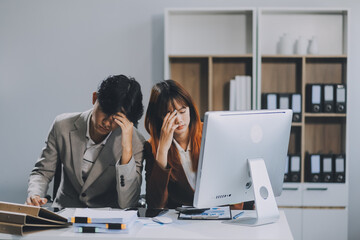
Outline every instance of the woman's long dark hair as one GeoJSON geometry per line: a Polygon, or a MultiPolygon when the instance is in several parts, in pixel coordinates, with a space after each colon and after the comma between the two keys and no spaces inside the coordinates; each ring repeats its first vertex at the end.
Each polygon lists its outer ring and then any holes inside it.
{"type": "MultiPolygon", "coordinates": [[[[190,95],[180,84],[173,80],[167,80],[156,84],[152,89],[150,99],[145,118],[145,127],[151,138],[149,141],[152,147],[152,152],[156,158],[156,153],[159,143],[160,135],[164,117],[171,108],[175,109],[174,101],[175,101],[179,104],[189,108],[190,112],[189,135],[191,151],[192,170],[197,171],[200,150],[202,129],[202,125],[198,111],[190,95]]],[[[173,169],[172,173],[175,173],[181,166],[179,153],[174,143],[172,143],[168,153],[168,164],[173,169]]],[[[175,179],[174,174],[172,177],[175,179]]]]}

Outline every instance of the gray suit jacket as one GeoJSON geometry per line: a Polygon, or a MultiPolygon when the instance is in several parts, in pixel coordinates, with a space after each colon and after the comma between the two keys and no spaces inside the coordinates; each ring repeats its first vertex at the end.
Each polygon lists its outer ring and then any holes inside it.
{"type": "Polygon", "coordinates": [[[142,178],[144,138],[134,127],[132,141],[133,149],[133,156],[129,163],[124,165],[120,165],[119,161],[122,155],[121,136],[121,129],[120,127],[113,131],[99,155],[90,172],[88,177],[85,182],[82,180],[81,165],[86,147],[86,120],[91,115],[92,110],[81,113],[76,113],[64,114],[57,116],[52,126],[45,146],[29,177],[28,196],[37,195],[44,197],[47,191],[49,183],[52,179],[54,175],[58,161],[61,161],[62,173],[60,184],[53,206],[61,208],[66,207],[116,207],[125,208],[136,204],[139,197],[142,178]]]}

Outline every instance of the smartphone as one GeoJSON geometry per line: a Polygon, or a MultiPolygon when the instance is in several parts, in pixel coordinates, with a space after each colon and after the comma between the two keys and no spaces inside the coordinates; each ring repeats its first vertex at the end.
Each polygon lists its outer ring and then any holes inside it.
{"type": "Polygon", "coordinates": [[[168,209],[164,208],[138,208],[138,217],[153,217],[160,216],[168,212],[168,209]]]}
{"type": "Polygon", "coordinates": [[[181,213],[191,215],[196,214],[200,214],[206,211],[207,210],[211,209],[209,208],[203,208],[187,207],[177,207],[175,210],[181,213]]]}

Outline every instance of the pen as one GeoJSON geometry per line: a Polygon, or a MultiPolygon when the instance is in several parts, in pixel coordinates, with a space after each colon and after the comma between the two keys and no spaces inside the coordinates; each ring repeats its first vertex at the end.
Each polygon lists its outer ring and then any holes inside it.
{"type": "Polygon", "coordinates": [[[244,214],[244,211],[242,211],[240,212],[233,217],[233,219],[236,219],[240,217],[240,216],[244,214]]]}

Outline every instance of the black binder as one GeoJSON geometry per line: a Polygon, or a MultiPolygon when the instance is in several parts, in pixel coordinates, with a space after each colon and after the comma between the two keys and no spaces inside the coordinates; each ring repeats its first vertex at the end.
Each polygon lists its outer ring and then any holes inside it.
{"type": "Polygon", "coordinates": [[[322,96],[321,98],[322,92],[322,88],[320,84],[309,84],[307,85],[306,86],[306,103],[307,112],[319,113],[322,112],[322,96]]]}
{"type": "Polygon", "coordinates": [[[323,88],[322,90],[323,110],[325,113],[329,113],[334,112],[334,96],[335,92],[334,89],[334,85],[330,84],[326,84],[322,86],[323,88]]]}
{"type": "Polygon", "coordinates": [[[335,103],[335,112],[340,113],[345,113],[346,111],[346,89],[345,85],[336,85],[335,103]]]}
{"type": "Polygon", "coordinates": [[[334,180],[334,166],[333,155],[329,154],[327,155],[322,155],[321,159],[322,163],[321,165],[322,167],[322,182],[333,182],[334,180]]]}
{"type": "Polygon", "coordinates": [[[283,93],[279,93],[281,94],[278,94],[277,105],[278,109],[290,109],[290,94],[283,93]]]}
{"type": "Polygon", "coordinates": [[[301,162],[301,156],[299,155],[291,155],[290,158],[290,170],[291,182],[300,182],[301,162]]]}
{"type": "Polygon", "coordinates": [[[346,182],[345,181],[345,155],[341,154],[334,156],[335,168],[335,182],[342,183],[346,182]]]}
{"type": "Polygon", "coordinates": [[[302,102],[301,94],[295,93],[291,95],[291,108],[293,111],[293,117],[292,121],[295,122],[301,122],[301,116],[302,108],[301,110],[302,104],[301,100],[302,102]]]}
{"type": "Polygon", "coordinates": [[[288,182],[290,181],[289,166],[289,160],[290,156],[288,155],[287,154],[286,161],[286,162],[284,174],[284,182],[288,182]]]}
{"type": "Polygon", "coordinates": [[[321,155],[319,154],[309,154],[307,155],[306,164],[306,182],[320,182],[321,180],[321,155]]]}
{"type": "Polygon", "coordinates": [[[272,110],[277,109],[277,94],[275,93],[266,93],[262,94],[262,109],[267,109],[272,110]]]}

